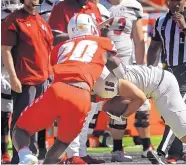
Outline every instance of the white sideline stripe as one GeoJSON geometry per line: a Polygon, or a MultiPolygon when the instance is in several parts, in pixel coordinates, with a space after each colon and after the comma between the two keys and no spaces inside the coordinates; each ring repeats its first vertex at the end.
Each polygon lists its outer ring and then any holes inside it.
{"type": "Polygon", "coordinates": [[[167,137],[162,148],[162,151],[165,151],[166,149],[170,139],[173,134],[173,131],[170,129],[167,137]]]}

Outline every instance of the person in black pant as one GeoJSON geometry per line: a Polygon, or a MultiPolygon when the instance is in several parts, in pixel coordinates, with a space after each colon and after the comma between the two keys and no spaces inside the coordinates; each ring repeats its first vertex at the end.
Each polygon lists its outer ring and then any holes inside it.
{"type": "MultiPolygon", "coordinates": [[[[181,95],[185,98],[186,90],[186,10],[184,7],[186,2],[183,0],[175,1],[177,0],[167,0],[167,6],[168,4],[169,11],[166,15],[161,17],[157,19],[152,36],[152,41],[149,48],[148,53],[147,62],[148,60],[148,65],[155,65],[158,60],[161,50],[162,50],[161,56],[161,60],[164,64],[164,69],[169,71],[175,75],[179,84],[180,90],[181,95]]],[[[168,154],[167,163],[176,163],[179,159],[184,158],[182,142],[175,136],[169,126],[166,125],[164,133],[163,138],[157,150],[159,155],[164,155],[168,154]]]]}

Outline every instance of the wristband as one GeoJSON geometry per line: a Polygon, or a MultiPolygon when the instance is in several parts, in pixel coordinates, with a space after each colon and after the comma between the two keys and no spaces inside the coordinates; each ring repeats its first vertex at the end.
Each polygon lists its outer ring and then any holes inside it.
{"type": "Polygon", "coordinates": [[[125,117],[122,115],[120,116],[123,121],[126,120],[127,120],[128,117],[125,117]]]}

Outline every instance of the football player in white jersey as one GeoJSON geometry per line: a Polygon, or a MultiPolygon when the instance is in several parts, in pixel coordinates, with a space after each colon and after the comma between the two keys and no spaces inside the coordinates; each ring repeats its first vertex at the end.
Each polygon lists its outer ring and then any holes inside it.
{"type": "MultiPolygon", "coordinates": [[[[144,37],[142,29],[142,21],[141,19],[143,14],[143,10],[141,4],[135,0],[100,0],[100,3],[106,7],[110,12],[110,14],[113,19],[109,24],[111,25],[108,30],[107,37],[111,39],[114,43],[118,52],[117,55],[125,64],[129,65],[133,65],[133,52],[135,52],[136,64],[144,64],[146,60],[145,59],[145,48],[144,37]],[[133,50],[133,42],[134,44],[134,50],[133,50]]],[[[149,122],[149,116],[150,104],[147,100],[140,109],[136,112],[135,119],[136,119],[134,124],[139,133],[143,146],[142,157],[147,157],[147,150],[153,150],[153,147],[151,147],[150,137],[149,122]]],[[[111,119],[110,125],[113,138],[113,144],[112,161],[116,161],[120,162],[127,161],[131,161],[132,157],[128,156],[123,152],[122,141],[124,130],[127,125],[126,121],[122,122],[118,122],[111,119]]]]}
{"type": "MultiPolygon", "coordinates": [[[[1,156],[1,163],[10,163],[10,156],[8,152],[8,140],[9,128],[8,123],[10,114],[13,110],[13,100],[11,94],[11,87],[8,73],[5,69],[3,65],[3,61],[1,59],[1,156]]],[[[1,3],[1,23],[4,19],[4,18],[8,16],[9,14],[18,9],[22,6],[19,0],[2,0],[1,3]]]]}
{"type": "MultiPolygon", "coordinates": [[[[110,88],[114,93],[127,98],[131,98],[135,92],[134,90],[122,90],[122,85],[126,86],[130,82],[136,86],[144,92],[147,98],[151,98],[154,99],[157,109],[161,115],[165,119],[165,123],[170,126],[175,134],[182,142],[186,143],[186,105],[179,91],[178,82],[173,74],[158,67],[148,66],[150,67],[144,66],[136,66],[126,65],[122,63],[118,58],[117,65],[116,64],[116,59],[110,56],[114,61],[112,65],[108,65],[109,70],[118,78],[120,78],[118,81],[113,78],[109,80],[116,85],[113,87],[109,86],[110,83],[106,83],[102,84],[103,80],[99,82],[99,80],[95,83],[98,83],[97,86],[104,85],[103,90],[99,89],[99,93],[96,93],[103,97],[107,97],[108,91],[104,90],[110,88]],[[114,87],[119,86],[119,91],[114,87]]],[[[132,100],[127,109],[122,116],[118,117],[114,117],[111,115],[114,119],[119,121],[124,119],[132,114],[135,110],[135,107],[133,110],[132,100]]],[[[149,160],[154,164],[164,164],[158,157],[156,153],[150,150],[147,153],[149,160]],[[157,159],[150,159],[150,157],[155,158],[157,159]]]]}

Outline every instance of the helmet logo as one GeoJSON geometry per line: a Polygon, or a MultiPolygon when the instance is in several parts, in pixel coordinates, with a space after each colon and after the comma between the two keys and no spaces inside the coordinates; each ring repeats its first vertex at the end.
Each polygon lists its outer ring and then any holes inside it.
{"type": "Polygon", "coordinates": [[[83,30],[84,29],[84,25],[82,24],[80,24],[76,27],[80,30],[83,30]]]}

